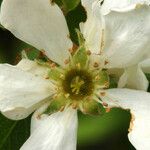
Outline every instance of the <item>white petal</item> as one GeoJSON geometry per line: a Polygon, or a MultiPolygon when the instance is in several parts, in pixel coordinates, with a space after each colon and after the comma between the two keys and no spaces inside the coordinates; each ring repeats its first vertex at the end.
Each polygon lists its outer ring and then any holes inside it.
{"type": "Polygon", "coordinates": [[[41,65],[40,66],[37,62],[29,60],[30,59],[23,59],[17,64],[17,68],[19,68],[23,70],[24,71],[29,72],[35,75],[35,76],[39,76],[45,78],[48,76],[49,68],[45,66],[41,65]]]}
{"type": "Polygon", "coordinates": [[[51,96],[55,91],[54,86],[49,80],[45,80],[42,78],[36,76],[28,72],[26,72],[14,66],[9,65],[5,64],[0,65],[0,111],[9,118],[12,119],[20,119],[24,118],[37,108],[41,102],[43,100],[51,96]]]}
{"type": "Polygon", "coordinates": [[[65,110],[66,111],[56,113],[46,117],[46,116],[40,118],[39,119],[37,111],[33,116],[32,121],[32,123],[36,124],[36,129],[32,132],[30,137],[29,138],[21,148],[20,150],[30,150],[28,149],[37,150],[76,150],[76,144],[78,120],[77,117],[77,111],[72,109],[73,108],[69,108],[65,110]]]}
{"type": "Polygon", "coordinates": [[[128,68],[127,68],[123,74],[120,78],[118,85],[119,88],[127,87],[128,88],[140,90],[145,90],[146,92],[149,84],[149,83],[145,75],[139,66],[133,66],[128,68]]]}
{"type": "Polygon", "coordinates": [[[102,19],[100,13],[100,6],[99,8],[100,3],[99,1],[97,2],[96,0],[94,1],[96,2],[92,3],[93,1],[92,0],[86,1],[88,0],[84,1],[84,0],[82,2],[85,7],[87,11],[87,19],[85,23],[81,23],[80,26],[81,31],[83,34],[86,41],[86,45],[87,49],[88,49],[93,53],[100,53],[103,45],[103,27],[102,22],[103,24],[102,19]]]}
{"type": "MultiPolygon", "coordinates": [[[[93,3],[98,2],[98,0],[81,0],[81,4],[82,4],[86,11],[88,16],[92,13],[92,7],[93,3]]],[[[103,0],[99,0],[101,1],[103,0]]]]}
{"type": "Polygon", "coordinates": [[[109,13],[111,9],[118,8],[123,8],[133,4],[136,4],[137,2],[137,4],[146,2],[149,3],[150,3],[150,0],[120,0],[122,1],[118,0],[104,0],[104,2],[102,6],[102,13],[105,14],[109,13]]]}
{"type": "Polygon", "coordinates": [[[150,108],[149,110],[150,102],[150,95],[148,92],[140,91],[125,89],[109,89],[111,90],[107,90],[106,93],[105,97],[101,98],[111,107],[121,107],[125,109],[129,109],[131,110],[132,118],[130,128],[130,132],[128,136],[130,141],[134,146],[137,150],[149,150],[150,148],[150,108]]]}
{"type": "Polygon", "coordinates": [[[120,68],[129,66],[134,65],[141,60],[144,54],[148,51],[149,51],[150,45],[149,47],[150,31],[150,23],[149,25],[150,19],[150,7],[146,5],[141,5],[139,6],[133,5],[131,10],[129,11],[125,11],[125,13],[122,9],[122,12],[112,11],[107,15],[105,17],[106,26],[105,31],[105,43],[104,50],[109,60],[109,62],[108,66],[114,68],[118,67],[120,68]]]}
{"type": "Polygon", "coordinates": [[[56,4],[51,4],[50,0],[12,0],[3,0],[1,7],[1,10],[0,21],[3,26],[12,32],[15,36],[28,43],[40,50],[44,49],[48,57],[54,61],[62,65],[64,64],[64,60],[68,58],[69,56],[68,50],[72,45],[70,39],[68,38],[69,34],[69,33],[65,19],[62,12],[56,4]]]}

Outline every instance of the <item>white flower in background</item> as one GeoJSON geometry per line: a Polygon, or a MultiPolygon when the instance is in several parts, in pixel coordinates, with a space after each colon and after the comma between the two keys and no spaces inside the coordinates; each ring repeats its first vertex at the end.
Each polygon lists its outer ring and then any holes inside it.
{"type": "MultiPolygon", "coordinates": [[[[99,47],[104,46],[104,47],[100,50],[106,52],[103,54],[109,57],[112,65],[108,67],[111,68],[117,67],[117,69],[111,69],[111,73],[112,73],[121,77],[118,83],[118,87],[122,88],[123,87],[127,87],[135,89],[144,90],[146,91],[148,87],[148,81],[143,72],[145,65],[140,65],[145,58],[149,55],[150,45],[145,43],[148,43],[148,35],[149,31],[148,26],[143,26],[143,21],[146,25],[147,21],[139,19],[139,16],[145,15],[145,20],[147,15],[140,9],[136,9],[135,12],[130,13],[135,7],[137,8],[144,4],[149,4],[150,0],[122,0],[121,2],[118,0],[104,0],[106,1],[101,0],[98,7],[97,0],[92,4],[90,3],[94,1],[89,1],[83,0],[82,2],[87,9],[88,18],[87,22],[83,25],[81,25],[82,32],[86,38],[88,43],[87,47],[90,49],[94,49],[97,54],[99,51],[99,47]],[[99,39],[100,33],[102,38],[108,37],[106,41],[105,40],[105,45],[99,39]],[[101,10],[99,7],[101,3],[101,10]],[[104,25],[106,21],[106,26],[104,25]],[[142,45],[139,43],[143,43],[142,45]],[[95,41],[100,41],[98,42],[95,41]]],[[[150,73],[147,69],[146,73],[150,73]]]]}
{"type": "MultiPolygon", "coordinates": [[[[55,63],[32,61],[24,59],[16,66],[5,64],[0,64],[0,110],[7,118],[18,120],[26,117],[34,111],[31,122],[31,135],[21,148],[21,150],[26,150],[30,149],[35,150],[76,150],[77,118],[77,109],[86,114],[100,114],[102,110],[100,103],[105,107],[121,107],[126,109],[130,109],[133,117],[131,121],[129,139],[136,148],[140,150],[150,150],[150,133],[148,129],[150,128],[150,108],[150,94],[146,92],[120,88],[108,89],[111,81],[111,70],[116,69],[129,68],[139,63],[144,55],[149,51],[150,24],[150,7],[145,4],[141,5],[133,4],[132,7],[130,5],[120,12],[119,9],[111,11],[104,15],[101,14],[101,7],[98,2],[91,4],[91,1],[82,1],[87,11],[87,20],[85,24],[82,24],[82,32],[85,39],[85,43],[79,33],[80,46],[77,50],[71,49],[72,43],[68,37],[69,33],[65,19],[61,11],[56,4],[51,4],[49,0],[3,0],[1,8],[0,19],[2,25],[13,33],[17,37],[41,50],[44,49],[47,57],[55,63]]],[[[144,66],[148,66],[147,62],[144,66]]]]}

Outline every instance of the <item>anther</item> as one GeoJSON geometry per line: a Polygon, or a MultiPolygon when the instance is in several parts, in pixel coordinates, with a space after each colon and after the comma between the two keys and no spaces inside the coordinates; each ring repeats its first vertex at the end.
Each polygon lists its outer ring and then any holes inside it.
{"type": "Polygon", "coordinates": [[[65,79],[64,74],[62,74],[59,76],[61,77],[59,78],[64,80],[65,79]]]}
{"type": "Polygon", "coordinates": [[[111,110],[111,108],[106,108],[106,113],[109,113],[111,110]]]}
{"type": "Polygon", "coordinates": [[[107,94],[104,92],[100,92],[100,94],[101,96],[105,96],[107,94]]]}
{"type": "Polygon", "coordinates": [[[39,120],[41,119],[41,115],[39,114],[35,117],[39,120]]]}
{"type": "Polygon", "coordinates": [[[96,61],[93,65],[95,68],[99,67],[99,65],[96,61]]]}
{"type": "Polygon", "coordinates": [[[76,66],[79,70],[81,67],[80,63],[77,63],[76,66]]]}
{"type": "Polygon", "coordinates": [[[104,63],[106,65],[109,63],[106,59],[104,63]]]}
{"type": "Polygon", "coordinates": [[[105,102],[104,102],[101,104],[105,107],[108,107],[108,104],[105,102]]]}
{"type": "Polygon", "coordinates": [[[100,80],[100,76],[98,74],[95,78],[95,80],[100,80]]]}
{"type": "Polygon", "coordinates": [[[70,55],[71,54],[73,54],[74,50],[71,48],[69,48],[70,55]]]}
{"type": "Polygon", "coordinates": [[[68,59],[67,58],[64,62],[65,65],[66,63],[66,65],[71,61],[68,59]]]}
{"type": "Polygon", "coordinates": [[[55,63],[51,63],[50,66],[51,68],[55,68],[56,66],[56,64],[55,63]]]}
{"type": "Polygon", "coordinates": [[[91,55],[91,51],[89,49],[87,52],[87,55],[91,55]]]}
{"type": "Polygon", "coordinates": [[[48,75],[45,79],[49,79],[48,75]]]}

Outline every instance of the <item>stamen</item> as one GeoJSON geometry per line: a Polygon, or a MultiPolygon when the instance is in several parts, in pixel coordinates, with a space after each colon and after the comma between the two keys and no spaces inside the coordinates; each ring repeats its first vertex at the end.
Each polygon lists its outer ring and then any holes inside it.
{"type": "Polygon", "coordinates": [[[106,65],[110,62],[107,60],[106,60],[105,61],[104,65],[106,65]]]}
{"type": "Polygon", "coordinates": [[[95,68],[99,67],[99,65],[96,61],[93,65],[95,68]]]}
{"type": "Polygon", "coordinates": [[[91,55],[91,51],[89,49],[87,52],[87,55],[91,55]]]}
{"type": "Polygon", "coordinates": [[[107,94],[104,92],[100,92],[100,94],[101,96],[105,96],[107,94]]]}
{"type": "Polygon", "coordinates": [[[79,69],[81,68],[81,64],[79,63],[75,65],[77,66],[76,67],[79,69]]]}
{"type": "Polygon", "coordinates": [[[64,80],[65,78],[64,74],[61,74],[60,77],[60,79],[64,80]]]}
{"type": "Polygon", "coordinates": [[[65,65],[66,63],[66,65],[71,61],[68,59],[67,58],[64,62],[65,65]]]}
{"type": "Polygon", "coordinates": [[[71,84],[72,92],[76,94],[79,94],[81,86],[85,83],[79,76],[75,77],[75,80],[74,78],[71,84]]]}
{"type": "Polygon", "coordinates": [[[56,64],[55,63],[51,63],[50,66],[51,68],[55,68],[56,66],[56,64]]]}

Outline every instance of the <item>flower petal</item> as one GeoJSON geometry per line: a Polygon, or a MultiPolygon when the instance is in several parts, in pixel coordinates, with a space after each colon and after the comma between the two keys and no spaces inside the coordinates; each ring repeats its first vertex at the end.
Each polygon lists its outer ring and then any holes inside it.
{"type": "Polygon", "coordinates": [[[61,112],[60,112],[53,114],[49,116],[41,115],[43,116],[37,117],[39,116],[39,112],[35,112],[32,119],[32,124],[34,123],[35,128],[31,134],[31,135],[29,138],[21,148],[20,150],[26,150],[30,149],[35,150],[76,150],[76,146],[77,130],[77,126],[78,122],[77,117],[77,111],[72,109],[73,108],[69,108],[61,112]]]}
{"type": "MultiPolygon", "coordinates": [[[[99,0],[88,0],[90,1],[86,0],[81,0],[81,2],[86,11],[88,16],[90,15],[92,11],[92,7],[93,3],[97,2],[99,0]]],[[[101,1],[102,1],[103,0],[101,0],[101,1]]]]}
{"type": "Polygon", "coordinates": [[[133,4],[146,3],[144,2],[150,3],[150,0],[120,0],[122,1],[118,0],[112,0],[114,1],[110,0],[104,0],[104,2],[102,6],[102,12],[103,14],[107,14],[112,10],[110,9],[117,8],[123,8],[133,4]]]}
{"type": "Polygon", "coordinates": [[[39,49],[39,50],[44,49],[48,57],[52,60],[61,65],[64,65],[64,60],[68,58],[69,54],[68,49],[71,48],[72,44],[69,38],[68,39],[69,33],[65,19],[62,12],[56,4],[51,4],[50,0],[17,0],[3,0],[1,7],[1,10],[0,21],[3,26],[9,30],[17,37],[26,42],[39,49]]]}
{"type": "Polygon", "coordinates": [[[108,103],[109,107],[120,107],[126,109],[130,109],[132,116],[132,118],[129,131],[130,131],[129,135],[128,136],[130,141],[134,146],[136,149],[141,150],[149,150],[150,148],[150,116],[149,118],[150,110],[149,108],[150,104],[150,94],[146,92],[127,89],[111,89],[106,91],[106,95],[103,97],[102,98],[104,102],[108,103]]]}
{"type": "Polygon", "coordinates": [[[89,1],[82,0],[82,3],[85,8],[87,12],[87,19],[85,23],[80,23],[80,27],[81,31],[83,34],[86,41],[86,45],[87,49],[88,49],[93,53],[100,53],[103,45],[103,27],[102,21],[100,13],[100,9],[99,4],[100,6],[100,1],[95,0],[94,2],[89,0],[89,1]]]}
{"type": "Polygon", "coordinates": [[[127,9],[126,7],[125,12],[122,8],[122,12],[116,11],[111,11],[108,15],[104,16],[106,24],[105,33],[105,42],[104,51],[109,60],[108,67],[114,68],[118,67],[120,68],[129,66],[134,65],[141,60],[144,54],[149,50],[150,46],[149,47],[150,31],[150,24],[149,26],[150,18],[150,7],[147,5],[133,5],[133,6],[127,9]]]}
{"type": "Polygon", "coordinates": [[[14,66],[13,66],[6,64],[1,64],[0,67],[0,96],[0,111],[9,118],[12,119],[18,120],[26,117],[38,107],[42,100],[43,100],[50,97],[55,91],[54,86],[49,80],[45,80],[42,78],[36,76],[28,72],[26,72],[14,66]]]}
{"type": "Polygon", "coordinates": [[[127,87],[128,88],[140,90],[144,90],[147,91],[149,83],[145,75],[140,67],[141,66],[133,66],[128,68],[127,68],[123,74],[120,78],[118,85],[119,88],[127,87]]]}
{"type": "Polygon", "coordinates": [[[51,70],[49,68],[43,65],[39,65],[37,62],[29,60],[30,59],[23,59],[17,64],[17,68],[19,68],[24,71],[29,72],[35,75],[35,76],[39,76],[45,78],[47,78],[49,70],[51,70]]]}

